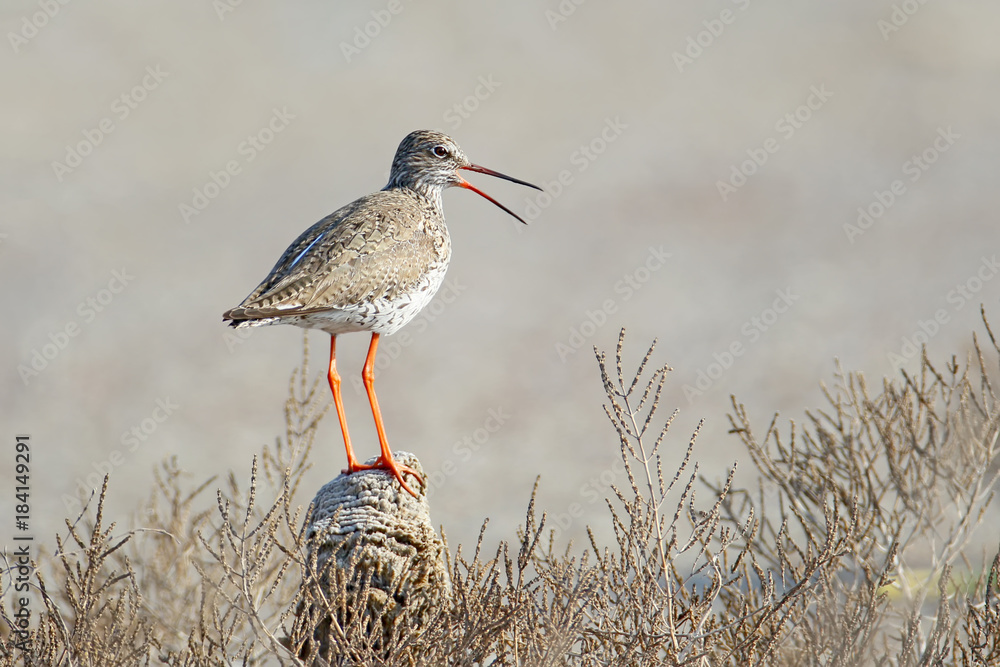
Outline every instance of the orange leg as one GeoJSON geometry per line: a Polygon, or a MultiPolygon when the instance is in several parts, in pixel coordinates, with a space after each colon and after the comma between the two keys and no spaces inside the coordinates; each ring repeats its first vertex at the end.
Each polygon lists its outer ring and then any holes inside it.
{"type": "Polygon", "coordinates": [[[349,467],[341,472],[350,474],[360,469],[360,465],[355,456],[351,445],[341,393],[341,378],[336,370],[336,335],[331,335],[330,358],[328,378],[333,395],[336,409],[344,440],[349,467]]]}
{"type": "Polygon", "coordinates": [[[398,464],[394,459],[388,445],[381,414],[374,389],[374,363],[380,334],[373,333],[367,357],[363,370],[363,378],[373,413],[380,443],[381,453],[375,464],[371,466],[362,465],[361,468],[375,468],[389,470],[404,489],[416,498],[417,494],[406,484],[403,475],[410,474],[420,479],[419,474],[410,467],[398,464]]]}

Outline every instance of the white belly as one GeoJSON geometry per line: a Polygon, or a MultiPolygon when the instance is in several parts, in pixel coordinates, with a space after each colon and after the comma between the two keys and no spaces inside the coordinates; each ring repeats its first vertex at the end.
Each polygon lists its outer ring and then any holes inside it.
{"type": "Polygon", "coordinates": [[[260,324],[290,324],[301,327],[318,329],[332,335],[363,331],[385,335],[395,333],[413,319],[432,299],[442,284],[447,270],[447,263],[443,263],[427,273],[424,279],[412,290],[393,299],[380,298],[354,306],[336,309],[307,315],[276,318],[260,324]]]}

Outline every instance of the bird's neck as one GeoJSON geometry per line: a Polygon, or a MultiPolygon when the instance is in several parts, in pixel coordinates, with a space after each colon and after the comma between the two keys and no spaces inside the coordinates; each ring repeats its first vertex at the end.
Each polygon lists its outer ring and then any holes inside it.
{"type": "Polygon", "coordinates": [[[443,212],[442,187],[435,185],[425,185],[418,183],[397,183],[391,180],[382,190],[396,190],[406,192],[426,202],[435,210],[439,212],[443,212]]]}

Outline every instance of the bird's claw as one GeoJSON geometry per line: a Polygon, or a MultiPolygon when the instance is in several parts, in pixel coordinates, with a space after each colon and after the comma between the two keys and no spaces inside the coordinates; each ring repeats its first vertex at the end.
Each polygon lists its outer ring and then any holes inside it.
{"type": "Polygon", "coordinates": [[[358,471],[369,470],[385,470],[393,475],[401,485],[403,489],[416,498],[420,497],[405,482],[403,475],[408,474],[412,475],[423,484],[423,478],[417,471],[410,467],[399,463],[392,459],[387,459],[380,455],[373,464],[363,464],[356,462],[350,462],[347,468],[342,470],[342,473],[348,475],[358,471]]]}

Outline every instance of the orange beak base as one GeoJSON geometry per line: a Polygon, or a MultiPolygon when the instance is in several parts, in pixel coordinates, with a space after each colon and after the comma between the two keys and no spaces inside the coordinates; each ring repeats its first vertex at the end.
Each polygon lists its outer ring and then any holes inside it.
{"type": "MultiPolygon", "coordinates": [[[[461,169],[482,173],[509,181],[541,191],[539,187],[529,183],[503,174],[477,165],[470,165],[462,168],[461,169]]],[[[458,186],[472,191],[486,199],[498,207],[524,224],[528,223],[519,216],[493,198],[461,178],[458,186]]]]}

